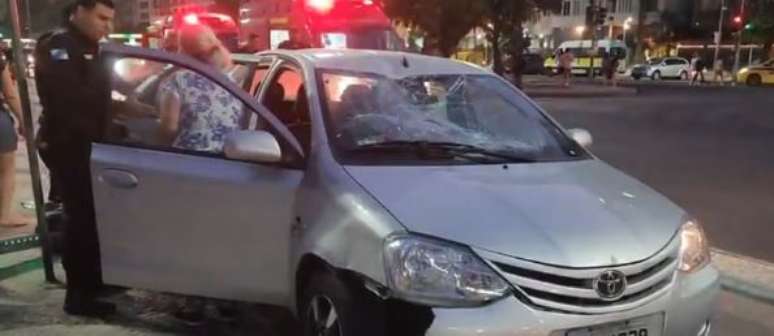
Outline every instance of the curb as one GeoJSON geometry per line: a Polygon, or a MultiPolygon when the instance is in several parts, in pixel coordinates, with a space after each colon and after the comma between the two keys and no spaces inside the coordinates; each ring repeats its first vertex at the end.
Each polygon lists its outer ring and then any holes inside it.
{"type": "Polygon", "coordinates": [[[712,249],[713,265],[718,269],[721,274],[721,287],[726,290],[744,296],[769,304],[774,305],[774,264],[769,262],[749,257],[718,249],[712,249]]]}

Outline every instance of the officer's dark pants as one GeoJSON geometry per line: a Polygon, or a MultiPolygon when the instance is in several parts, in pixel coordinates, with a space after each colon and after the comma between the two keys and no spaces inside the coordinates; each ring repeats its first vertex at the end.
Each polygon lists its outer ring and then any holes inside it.
{"type": "Polygon", "coordinates": [[[99,288],[102,284],[100,258],[90,172],[90,161],[91,145],[87,143],[76,143],[78,144],[52,145],[50,149],[54,155],[53,165],[55,173],[61,183],[63,202],[68,219],[65,228],[63,262],[67,277],[67,293],[66,304],[76,304],[94,299],[99,288]]]}

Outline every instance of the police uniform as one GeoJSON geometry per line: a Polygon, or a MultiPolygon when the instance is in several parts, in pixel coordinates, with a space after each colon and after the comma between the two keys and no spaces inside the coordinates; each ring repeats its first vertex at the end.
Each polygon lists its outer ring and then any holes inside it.
{"type": "Polygon", "coordinates": [[[59,179],[65,211],[68,219],[65,229],[63,262],[67,275],[68,288],[65,309],[70,308],[78,313],[82,313],[82,307],[94,307],[94,299],[102,283],[99,251],[90,172],[91,143],[102,139],[110,95],[109,74],[99,67],[99,44],[89,39],[72,25],[52,33],[39,40],[36,50],[36,77],[37,87],[43,109],[43,124],[41,128],[41,138],[48,146],[50,167],[59,179]]]}

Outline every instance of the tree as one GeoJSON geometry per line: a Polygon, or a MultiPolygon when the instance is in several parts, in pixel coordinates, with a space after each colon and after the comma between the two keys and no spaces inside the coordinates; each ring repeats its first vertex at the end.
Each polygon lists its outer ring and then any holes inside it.
{"type": "Polygon", "coordinates": [[[527,40],[524,35],[524,23],[537,17],[542,10],[558,11],[562,1],[556,0],[480,0],[483,5],[483,26],[487,33],[487,38],[492,46],[493,62],[493,68],[496,73],[502,76],[505,72],[505,67],[503,63],[503,46],[506,50],[510,55],[512,72],[514,83],[520,87],[523,68],[523,53],[528,47],[527,40]]]}
{"type": "Polygon", "coordinates": [[[645,25],[647,10],[650,0],[640,0],[639,3],[637,16],[636,43],[636,47],[634,57],[634,61],[637,63],[644,63],[644,49],[645,41],[646,25],[645,25]]]}
{"type": "Polygon", "coordinates": [[[749,21],[749,30],[754,39],[758,42],[763,44],[764,48],[764,58],[772,55],[772,45],[774,45],[774,0],[751,0],[749,12],[752,16],[749,21]]]}
{"type": "Polygon", "coordinates": [[[465,0],[384,0],[384,7],[387,14],[400,23],[414,30],[421,30],[425,36],[425,51],[436,51],[445,57],[452,56],[460,41],[464,37],[474,28],[480,25],[482,18],[482,12],[481,1],[465,0]]]}

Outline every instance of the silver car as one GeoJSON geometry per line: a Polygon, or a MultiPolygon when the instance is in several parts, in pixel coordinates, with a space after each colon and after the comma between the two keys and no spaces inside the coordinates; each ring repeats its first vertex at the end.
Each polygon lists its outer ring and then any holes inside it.
{"type": "MultiPolygon", "coordinates": [[[[190,87],[228,93],[216,99],[238,99],[245,110],[242,128],[221,134],[222,144],[203,151],[160,142],[152,136],[159,117],[149,112],[143,118],[113,120],[108,140],[93,145],[92,171],[105,283],[165,292],[269,304],[288,308],[298,314],[306,335],[372,335],[709,336],[712,312],[718,289],[718,273],[710,264],[709,246],[700,224],[665,197],[590,155],[591,136],[584,130],[564,130],[524,94],[484,69],[445,59],[393,52],[328,50],[278,51],[238,57],[242,74],[229,78],[185,56],[120,46],[106,46],[103,53],[114,76],[113,107],[134,101],[130,87],[154,88],[153,82],[181,70],[194,74],[190,87]]],[[[213,113],[210,100],[183,102],[213,113]]]]}

